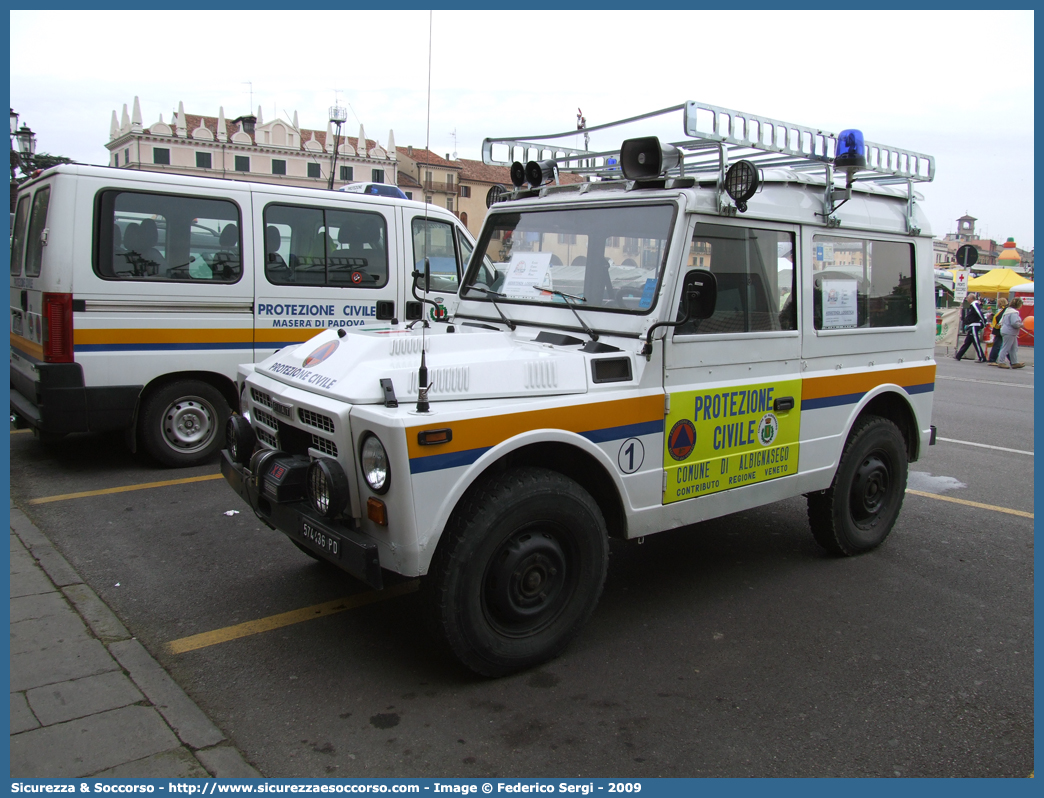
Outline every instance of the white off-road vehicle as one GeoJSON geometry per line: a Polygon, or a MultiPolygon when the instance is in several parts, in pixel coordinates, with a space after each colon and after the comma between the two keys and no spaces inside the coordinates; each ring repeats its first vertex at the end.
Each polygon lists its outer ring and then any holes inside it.
{"type": "MultiPolygon", "coordinates": [[[[859,131],[828,132],[691,102],[624,122],[649,126],[681,114],[687,138],[669,146],[650,136],[583,151],[560,145],[577,133],[484,142],[485,162],[512,162],[515,188],[494,200],[459,291],[459,306],[450,322],[332,329],[240,371],[241,413],[230,420],[221,470],[264,523],[283,532],[300,548],[381,590],[385,571],[423,578],[434,626],[461,662],[483,675],[502,675],[557,656],[593,612],[605,581],[609,537],[633,539],[804,494],[814,539],[835,555],[855,555],[878,547],[894,527],[903,499],[909,465],[934,438],[931,416],[935,374],[932,240],[912,185],[935,176],[931,157],[866,142],[859,131]],[[589,176],[581,185],[557,185],[557,172],[566,169],[589,176]]],[[[613,135],[612,125],[587,130],[594,139],[613,135]]]]}

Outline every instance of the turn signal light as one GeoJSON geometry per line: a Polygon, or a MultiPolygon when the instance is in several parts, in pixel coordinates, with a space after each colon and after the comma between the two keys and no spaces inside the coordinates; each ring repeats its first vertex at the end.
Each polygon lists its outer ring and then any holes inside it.
{"type": "Polygon", "coordinates": [[[383,501],[374,497],[370,497],[367,501],[367,517],[375,523],[381,526],[388,526],[387,508],[383,501]]]}

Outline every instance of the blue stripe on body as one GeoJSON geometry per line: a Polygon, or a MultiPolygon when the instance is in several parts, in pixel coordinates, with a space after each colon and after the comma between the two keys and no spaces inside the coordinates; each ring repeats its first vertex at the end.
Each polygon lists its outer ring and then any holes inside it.
{"type": "Polygon", "coordinates": [[[200,343],[156,343],[134,344],[83,344],[74,346],[74,351],[83,353],[92,352],[136,352],[159,351],[187,351],[210,350],[253,350],[254,346],[253,342],[242,342],[210,343],[202,342],[200,343]]]}
{"type": "MultiPolygon", "coordinates": [[[[812,399],[803,399],[801,403],[801,410],[811,410],[857,403],[865,396],[867,392],[859,392],[850,394],[812,399]]],[[[919,385],[907,386],[903,389],[910,395],[934,391],[934,383],[927,383],[919,385]]]]}
{"type": "Polygon", "coordinates": [[[655,420],[651,421],[596,430],[579,433],[584,437],[595,443],[599,443],[644,435],[660,433],[664,432],[664,420],[655,420]]]}

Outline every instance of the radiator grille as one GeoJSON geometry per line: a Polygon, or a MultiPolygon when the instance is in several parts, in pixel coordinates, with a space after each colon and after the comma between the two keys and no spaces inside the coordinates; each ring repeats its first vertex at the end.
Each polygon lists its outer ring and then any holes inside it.
{"type": "Polygon", "coordinates": [[[333,442],[312,433],[311,437],[313,447],[318,450],[332,457],[337,457],[338,451],[336,444],[333,442]]]}
{"type": "Polygon", "coordinates": [[[257,389],[252,387],[251,390],[251,395],[254,402],[263,406],[271,408],[271,404],[272,400],[270,395],[257,389]]]}
{"type": "Polygon", "coordinates": [[[255,408],[253,414],[254,420],[268,427],[274,431],[278,431],[279,427],[279,422],[274,416],[262,410],[255,408]]]}
{"type": "Polygon", "coordinates": [[[278,449],[278,442],[276,436],[272,434],[263,428],[254,426],[254,432],[257,439],[272,449],[278,449]]]}
{"type": "Polygon", "coordinates": [[[305,409],[299,408],[298,413],[300,420],[305,424],[322,430],[329,433],[335,433],[335,426],[332,419],[324,415],[305,409]]]}

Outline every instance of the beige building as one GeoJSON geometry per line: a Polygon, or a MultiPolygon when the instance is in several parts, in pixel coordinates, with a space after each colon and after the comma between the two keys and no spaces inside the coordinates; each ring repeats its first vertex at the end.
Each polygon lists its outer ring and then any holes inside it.
{"type": "MultiPolygon", "coordinates": [[[[291,121],[278,119],[265,123],[260,106],[256,115],[241,116],[229,121],[220,107],[217,117],[186,114],[182,102],[168,125],[162,117],[146,129],[142,122],[139,101],[135,96],[131,113],[124,104],[121,120],[113,110],[108,147],[111,166],[117,167],[323,188],[328,186],[334,158],[334,131],[331,123],[325,131],[300,128],[296,110],[291,121]]],[[[393,131],[389,130],[387,148],[368,138],[360,124],[359,137],[338,137],[334,189],[352,182],[397,183],[397,162],[393,131]]]]}
{"type": "Polygon", "coordinates": [[[406,192],[413,192],[412,199],[437,205],[454,213],[458,212],[457,198],[461,166],[460,162],[441,157],[423,148],[416,148],[412,146],[397,147],[396,156],[400,178],[398,185],[406,192]],[[415,186],[407,189],[403,184],[402,175],[406,175],[415,186]]]}

